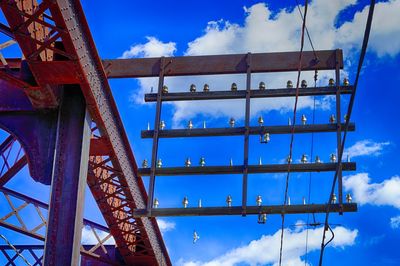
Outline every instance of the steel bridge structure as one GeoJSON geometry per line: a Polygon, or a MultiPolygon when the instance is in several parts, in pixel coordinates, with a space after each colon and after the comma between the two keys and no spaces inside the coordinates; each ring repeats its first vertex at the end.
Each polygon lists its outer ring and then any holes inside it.
{"type": "MultiPolygon", "coordinates": [[[[0,6],[8,24],[0,24],[0,31],[18,44],[23,54],[22,58],[0,58],[0,128],[10,134],[0,145],[0,192],[7,201],[11,211],[0,218],[0,226],[42,242],[37,245],[14,245],[15,253],[11,256],[9,251],[14,248],[7,245],[0,246],[2,253],[13,266],[19,254],[29,253],[35,260],[32,265],[131,265],[172,265],[156,219],[159,216],[238,215],[320,213],[326,212],[328,204],[331,212],[357,212],[357,204],[343,201],[341,171],[356,170],[355,162],[308,163],[304,164],[248,165],[249,136],[263,134],[290,134],[293,126],[249,126],[251,98],[296,97],[296,88],[252,90],[251,75],[257,73],[298,71],[299,52],[224,55],[101,60],[98,53],[79,0],[0,0],[0,6]],[[247,205],[247,175],[253,173],[285,173],[289,168],[294,172],[338,171],[338,203],[330,203],[297,205],[253,206],[247,205]],[[242,202],[240,206],[196,208],[153,208],[156,176],[170,175],[229,174],[243,174],[242,202]],[[142,137],[153,139],[152,159],[148,167],[138,167],[108,82],[111,78],[136,78],[156,76],[159,80],[158,92],[145,94],[145,101],[157,103],[153,130],[142,130],[142,137]],[[156,163],[159,138],[226,136],[244,137],[244,163],[233,166],[176,167],[157,168],[156,163]],[[245,126],[232,128],[176,129],[164,130],[159,128],[162,103],[168,101],[195,101],[212,99],[246,99],[245,126]],[[212,74],[246,74],[246,86],[245,90],[227,91],[164,93],[164,77],[173,76],[206,75],[212,74]],[[50,202],[46,203],[7,188],[6,184],[27,164],[30,176],[36,181],[51,186],[50,202]],[[106,222],[106,227],[83,218],[83,203],[87,184],[106,222]],[[81,245],[82,228],[92,231],[98,243],[94,245],[81,245]],[[26,208],[33,209],[37,222],[33,228],[28,227],[21,213],[26,208]],[[150,176],[150,184],[147,192],[141,176],[150,176]],[[111,238],[115,239],[115,246],[105,243],[111,238]]],[[[303,71],[328,70],[336,71],[336,83],[332,86],[299,89],[298,96],[329,95],[336,97],[336,123],[297,125],[293,133],[332,132],[337,135],[337,146],[340,151],[342,131],[345,125],[341,119],[341,94],[353,94],[353,85],[340,85],[340,70],[343,66],[342,50],[304,52],[301,63],[303,71]]],[[[348,131],[355,131],[355,123],[348,123],[348,131]]]]}

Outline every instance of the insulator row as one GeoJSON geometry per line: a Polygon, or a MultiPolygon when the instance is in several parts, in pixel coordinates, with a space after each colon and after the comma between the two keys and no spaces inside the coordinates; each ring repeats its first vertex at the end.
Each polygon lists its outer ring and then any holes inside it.
{"type": "MultiPolygon", "coordinates": [[[[266,90],[267,88],[266,83],[262,81],[259,84],[258,89],[261,90],[266,90]]],[[[189,91],[192,92],[196,92],[197,88],[195,84],[191,84],[189,87],[189,91]]],[[[231,86],[230,90],[232,91],[236,91],[238,90],[238,86],[236,83],[232,83],[231,86]]],[[[335,80],[331,78],[332,79],[329,79],[328,85],[331,87],[335,86],[336,84],[335,80]]],[[[210,91],[210,87],[208,84],[204,84],[203,87],[203,92],[208,92],[210,91]]],[[[289,79],[286,84],[287,89],[288,88],[293,88],[293,82],[289,79]]],[[[306,80],[302,80],[301,83],[301,88],[307,88],[308,85],[306,80]]],[[[349,86],[349,82],[348,78],[344,78],[342,85],[345,86],[349,86]]],[[[165,94],[169,92],[168,88],[165,84],[162,88],[162,94],[163,92],[165,94]]]]}

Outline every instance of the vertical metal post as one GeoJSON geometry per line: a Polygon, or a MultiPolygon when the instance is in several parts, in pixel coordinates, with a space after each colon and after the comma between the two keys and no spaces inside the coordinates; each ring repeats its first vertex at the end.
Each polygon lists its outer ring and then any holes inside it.
{"type": "MultiPolygon", "coordinates": [[[[340,70],[339,59],[341,55],[340,51],[341,50],[337,49],[335,55],[336,67],[335,71],[336,77],[336,108],[337,136],[337,158],[339,159],[340,152],[341,148],[341,109],[340,88],[340,70]]],[[[338,163],[338,195],[339,205],[343,204],[342,181],[342,164],[338,163]]]]}
{"type": "Polygon", "coordinates": [[[148,195],[147,208],[148,216],[151,216],[151,211],[154,198],[155,176],[156,165],[158,150],[159,132],[160,122],[162,103],[162,98],[164,82],[164,70],[165,58],[161,57],[160,61],[160,65],[159,80],[157,97],[156,110],[154,128],[152,151],[151,167],[150,171],[149,190],[148,195]]]}
{"type": "Polygon", "coordinates": [[[245,115],[245,124],[244,147],[244,154],[243,173],[242,196],[242,216],[246,216],[247,200],[248,173],[248,165],[249,143],[249,138],[250,116],[250,104],[251,82],[251,53],[248,53],[246,59],[247,66],[246,81],[246,92],[245,115]]]}
{"type": "Polygon", "coordinates": [[[53,265],[79,265],[83,216],[84,191],[86,186],[86,182],[88,167],[90,137],[91,133],[90,126],[91,120],[86,110],[86,104],[80,88],[76,86],[69,86],[65,88],[61,105],[59,111],[57,129],[57,135],[53,169],[50,202],[44,256],[44,265],[48,266],[53,265]]]}

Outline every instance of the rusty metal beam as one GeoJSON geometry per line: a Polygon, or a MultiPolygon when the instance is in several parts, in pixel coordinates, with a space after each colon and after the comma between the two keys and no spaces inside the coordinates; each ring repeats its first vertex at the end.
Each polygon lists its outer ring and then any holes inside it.
{"type": "MultiPolygon", "coordinates": [[[[118,177],[120,181],[118,189],[128,203],[121,211],[128,215],[134,208],[145,207],[147,198],[145,188],[140,176],[137,175],[137,166],[125,131],[114,100],[105,74],[82,9],[80,2],[76,0],[60,0],[54,1],[44,0],[39,4],[35,1],[25,1],[20,2],[8,1],[1,1],[1,7],[21,49],[32,67],[34,79],[40,83],[36,90],[25,90],[35,108],[47,108],[58,107],[58,95],[47,72],[51,64],[46,63],[56,61],[70,61],[75,65],[76,77],[83,93],[92,118],[96,123],[102,136],[107,143],[112,164],[120,173],[118,177]],[[54,21],[54,25],[47,23],[43,18],[44,14],[54,21]]],[[[149,258],[146,265],[171,265],[167,250],[163,242],[161,233],[155,219],[132,219],[132,224],[142,224],[133,233],[146,240],[138,252],[134,251],[124,256],[125,263],[133,264],[141,263],[136,256],[146,253],[149,258]]],[[[113,217],[111,212],[107,209],[100,209],[110,225],[119,223],[118,217],[113,217]]],[[[132,244],[128,241],[122,246],[128,246],[132,244]]],[[[105,192],[99,192],[100,197],[105,192]]],[[[60,79],[64,77],[57,75],[60,79]]],[[[113,236],[117,233],[113,231],[113,236]]]]}
{"type": "Polygon", "coordinates": [[[13,39],[15,38],[15,37],[11,30],[8,26],[3,24],[4,23],[0,23],[0,32],[4,34],[13,39]]]}
{"type": "MultiPolygon", "coordinates": [[[[46,1],[43,1],[39,4],[36,0],[31,1],[1,1],[0,6],[9,25],[10,32],[18,43],[24,55],[28,60],[28,64],[33,61],[49,61],[53,60],[53,49],[55,40],[51,34],[52,33],[56,33],[47,27],[49,25],[45,21],[43,13],[47,8],[50,2],[46,1]]],[[[53,108],[58,106],[58,98],[54,87],[51,87],[50,84],[40,83],[40,89],[28,87],[25,88],[27,94],[35,107],[53,108]]],[[[43,73],[31,67],[32,72],[36,79],[37,79],[48,74],[47,73],[43,73]]]]}
{"type": "MultiPolygon", "coordinates": [[[[190,137],[197,137],[220,136],[232,136],[243,135],[245,131],[245,127],[236,127],[232,128],[204,128],[182,129],[172,129],[168,130],[164,129],[159,131],[159,138],[167,138],[190,137]]],[[[295,133],[313,133],[336,132],[337,128],[337,124],[311,124],[309,125],[296,125],[295,133]]],[[[291,134],[291,126],[254,126],[249,128],[249,135],[259,135],[264,133],[275,134],[291,134]]],[[[154,130],[141,130],[141,138],[153,138],[154,130]]],[[[349,127],[349,131],[355,131],[355,124],[350,122],[349,127]]]]}
{"type": "MultiPolygon", "coordinates": [[[[16,211],[13,210],[8,214],[0,218],[0,226],[39,240],[44,241],[46,236],[38,231],[41,228],[47,226],[45,211],[41,210],[47,210],[49,206],[45,203],[15,191],[2,187],[0,190],[9,201],[8,202],[12,210],[15,207],[16,211]],[[37,216],[41,222],[32,229],[24,228],[24,221],[27,217],[18,213],[29,206],[33,206],[36,210],[37,216]],[[23,203],[17,207],[11,206],[14,198],[24,201],[23,203]],[[21,220],[18,224],[7,220],[16,215],[18,215],[21,220]]],[[[82,245],[80,252],[82,256],[93,258],[99,261],[104,261],[111,265],[115,265],[115,261],[111,259],[106,250],[104,251],[104,242],[108,240],[111,236],[109,228],[86,219],[83,219],[83,224],[91,229],[93,234],[97,234],[96,230],[106,234],[103,236],[98,236],[98,243],[94,246],[82,245]]],[[[29,219],[33,218],[32,213],[30,213],[29,219]]],[[[118,263],[119,266],[122,263],[118,263]]]]}
{"type": "MultiPolygon", "coordinates": [[[[212,74],[235,74],[246,73],[247,69],[246,58],[247,54],[232,54],[228,55],[189,56],[181,57],[165,57],[167,64],[165,71],[165,76],[211,75],[212,74]]],[[[160,58],[137,58],[133,59],[115,59],[103,60],[103,65],[108,78],[123,78],[154,77],[159,76],[160,62],[160,58]]],[[[280,52],[278,53],[258,53],[252,54],[252,73],[297,71],[298,65],[299,52],[280,52]]],[[[303,52],[302,71],[313,70],[331,70],[335,69],[335,50],[325,50],[316,52],[319,62],[315,62],[315,57],[312,51],[303,52]]],[[[343,63],[342,50],[338,59],[341,68],[343,68],[343,63]]]]}
{"type": "Polygon", "coordinates": [[[11,166],[4,174],[0,176],[0,187],[2,187],[18,173],[27,163],[27,158],[25,155],[22,157],[11,166]]]}
{"type": "MultiPolygon", "coordinates": [[[[81,260],[79,265],[84,266],[89,266],[94,265],[98,266],[121,265],[123,262],[119,260],[119,255],[117,249],[114,245],[104,245],[104,248],[110,258],[111,259],[107,259],[96,257],[95,254],[89,254],[82,252],[81,260]]],[[[31,257],[35,260],[34,263],[29,258],[28,260],[32,266],[40,266],[44,263],[42,262],[43,257],[44,245],[12,245],[17,249],[19,253],[27,254],[27,257],[31,257]],[[40,252],[39,254],[36,254],[35,251],[40,252]]],[[[7,245],[0,245],[0,250],[3,254],[8,260],[8,264],[4,265],[16,265],[14,261],[18,258],[16,256],[12,257],[7,256],[4,251],[8,250],[13,251],[13,248],[7,245]]],[[[92,249],[95,245],[82,245],[83,250],[88,250],[92,249]]]]}
{"type": "MultiPolygon", "coordinates": [[[[176,216],[206,216],[229,215],[242,215],[242,206],[233,206],[231,207],[213,207],[191,208],[153,208],[151,214],[153,217],[176,216]]],[[[322,213],[326,212],[328,204],[309,204],[307,205],[278,205],[256,206],[247,206],[246,211],[246,215],[257,215],[261,213],[270,214],[277,214],[281,215],[282,213],[289,214],[318,213],[322,213]]],[[[331,204],[330,211],[333,212],[357,212],[357,203],[346,203],[342,205],[338,204],[331,204]]],[[[144,217],[148,216],[147,210],[143,209],[134,210],[134,216],[139,217],[144,217]]]]}
{"type": "MultiPolygon", "coordinates": [[[[21,200],[42,208],[44,209],[48,209],[49,205],[41,201],[28,196],[12,190],[4,187],[0,187],[0,192],[5,193],[5,194],[21,200]]],[[[83,219],[83,224],[88,226],[92,226],[99,230],[106,232],[110,232],[108,228],[102,225],[86,219],[83,219]]],[[[43,240],[44,238],[45,237],[40,238],[43,240]]]]}
{"type": "MultiPolygon", "coordinates": [[[[147,199],[146,191],[142,179],[137,173],[137,167],[122,121],[120,117],[108,83],[107,78],[90,32],[80,1],[74,0],[57,0],[50,6],[50,10],[57,25],[67,31],[62,41],[65,51],[74,55],[80,67],[78,72],[82,78],[80,85],[85,97],[90,112],[100,131],[102,137],[104,137],[108,140],[110,149],[111,159],[114,168],[119,169],[121,173],[119,177],[121,192],[129,204],[123,209],[128,215],[134,208],[145,208],[147,199]]],[[[144,248],[151,260],[145,264],[149,265],[171,265],[169,257],[157,224],[155,219],[144,219],[132,220],[143,225],[137,234],[146,240],[144,248]]],[[[137,263],[134,251],[133,253],[124,256],[126,263],[133,264],[137,263]]],[[[115,220],[112,222],[118,224],[117,217],[109,217],[107,225],[111,225],[110,221],[115,220]]],[[[104,217],[112,214],[107,209],[102,211],[104,217]]],[[[132,245],[127,242],[126,246],[132,245]]]]}
{"type": "Polygon", "coordinates": [[[12,70],[20,70],[21,66],[21,58],[6,58],[7,65],[5,66],[0,60],[0,69],[3,69],[8,68],[12,70]]]}
{"type": "MultiPolygon", "coordinates": [[[[199,175],[224,174],[239,174],[243,172],[243,164],[238,166],[208,166],[178,167],[156,168],[156,176],[168,176],[199,175]]],[[[304,164],[291,164],[291,172],[319,172],[336,171],[337,163],[308,163],[304,164]]],[[[288,164],[271,164],[267,165],[248,165],[248,174],[271,173],[284,173],[288,171],[288,164]]],[[[356,163],[352,162],[347,162],[342,164],[343,171],[351,171],[356,170],[356,163]]],[[[139,173],[144,176],[148,176],[150,173],[150,168],[140,168],[139,173]]]]}
{"type": "Polygon", "coordinates": [[[53,265],[78,265],[80,252],[83,215],[84,191],[85,191],[88,168],[90,138],[91,132],[91,120],[89,115],[86,111],[86,105],[82,93],[78,87],[65,87],[58,118],[57,135],[53,173],[51,185],[51,196],[47,230],[45,244],[44,265],[48,266],[53,265]]]}

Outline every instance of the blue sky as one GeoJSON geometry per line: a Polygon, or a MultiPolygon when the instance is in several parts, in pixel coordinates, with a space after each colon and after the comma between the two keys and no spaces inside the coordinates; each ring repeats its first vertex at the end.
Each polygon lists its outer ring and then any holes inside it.
{"type": "MultiPolygon", "coordinates": [[[[359,211],[341,216],[332,214],[330,222],[341,225],[335,227],[335,241],[326,249],[324,265],[400,265],[400,257],[396,248],[400,235],[400,168],[398,161],[399,147],[398,100],[400,93],[396,86],[400,81],[400,28],[400,0],[377,3],[368,52],[362,72],[352,118],[356,125],[356,132],[349,134],[346,151],[357,164],[357,171],[345,173],[345,188],[359,204],[359,211]]],[[[259,52],[296,51],[300,48],[299,31],[301,22],[293,1],[120,1],[115,5],[84,0],[82,2],[100,57],[105,58],[259,52]]],[[[165,242],[174,265],[274,265],[279,257],[279,242],[280,216],[269,216],[266,225],[258,225],[255,216],[239,217],[210,217],[164,218],[160,222],[165,242]],[[193,229],[199,233],[200,239],[196,244],[192,244],[193,229]]],[[[310,5],[307,25],[316,49],[344,49],[345,66],[341,74],[353,82],[365,25],[368,1],[343,0],[339,1],[313,0],[310,5]]],[[[232,195],[234,205],[240,203],[242,179],[240,175],[159,177],[156,182],[156,196],[160,202],[160,207],[179,207],[185,194],[189,199],[190,205],[195,206],[201,197],[203,206],[222,206],[228,194],[232,195]]],[[[126,79],[109,81],[135,155],[138,162],[151,157],[151,140],[140,139],[140,131],[153,124],[155,105],[143,103],[143,94],[158,83],[156,79],[126,79]]],[[[160,140],[159,155],[165,166],[181,166],[187,156],[196,164],[201,156],[205,156],[207,165],[229,164],[230,157],[236,165],[243,161],[243,137],[164,140],[160,140]]],[[[243,124],[244,101],[166,104],[161,115],[168,128],[184,127],[190,118],[198,128],[205,120],[208,127],[224,127],[231,116],[235,117],[238,125],[243,124]]],[[[256,195],[262,195],[265,204],[279,204],[283,203],[285,175],[249,175],[248,204],[255,204],[256,195]]],[[[307,221],[307,215],[286,216],[285,246],[283,256],[285,265],[305,265],[305,228],[291,226],[300,221],[307,221]]],[[[250,163],[257,164],[260,156],[264,163],[280,163],[289,153],[290,135],[273,136],[267,145],[258,143],[258,135],[250,139],[250,163]]],[[[267,124],[285,124],[292,115],[293,101],[289,99],[263,100],[252,101],[251,124],[256,125],[258,116],[262,115],[267,124]]],[[[218,76],[167,78],[166,83],[172,91],[187,91],[191,82],[200,87],[205,83],[210,84],[211,90],[226,89],[233,81],[244,87],[245,75],[218,76]]],[[[47,201],[49,188],[33,182],[25,170],[8,183],[8,187],[47,201]]],[[[328,199],[333,173],[316,173],[311,176],[311,203],[324,203],[328,199]]],[[[309,174],[291,174],[289,193],[292,203],[301,203],[303,197],[308,195],[309,174]]],[[[335,134],[321,133],[314,136],[314,155],[320,155],[323,161],[328,161],[330,153],[335,152],[335,134]]],[[[264,80],[269,88],[283,87],[288,79],[295,80],[296,73],[254,75],[254,86],[264,80]]],[[[316,123],[327,123],[330,114],[334,112],[334,101],[328,97],[316,97],[316,123]]],[[[307,263],[317,266],[322,230],[310,228],[309,233],[309,251],[307,263]]],[[[293,159],[298,161],[303,153],[310,155],[312,135],[295,135],[293,159]]],[[[91,196],[87,195],[84,217],[103,223],[102,218],[91,196]]],[[[314,98],[305,97],[300,100],[298,115],[305,114],[311,122],[314,98]]],[[[318,84],[325,85],[334,72],[319,72],[318,84]]],[[[16,244],[23,243],[23,238],[2,229],[16,244]]],[[[304,73],[302,77],[312,84],[313,73],[304,73]]],[[[342,110],[346,110],[349,97],[343,97],[342,110]]],[[[316,219],[322,222],[324,217],[317,214],[316,219]]],[[[310,49],[306,40],[306,50],[310,49]]]]}

